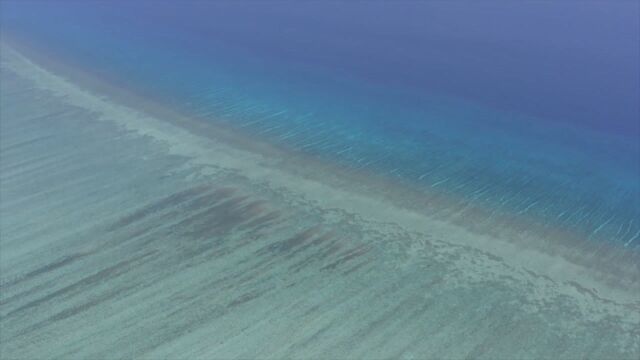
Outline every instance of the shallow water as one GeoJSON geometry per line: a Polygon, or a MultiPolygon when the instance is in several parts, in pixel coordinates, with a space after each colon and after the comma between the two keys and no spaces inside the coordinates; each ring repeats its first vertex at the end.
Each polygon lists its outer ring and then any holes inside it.
{"type": "MultiPolygon", "coordinates": [[[[344,209],[322,206],[282,182],[268,183],[224,164],[221,145],[209,140],[196,146],[218,146],[206,167],[183,155],[162,137],[163,121],[142,119],[140,115],[86,94],[79,98],[77,87],[66,88],[33,69],[14,58],[2,66],[0,194],[2,292],[0,302],[3,357],[10,358],[560,358],[636,358],[640,350],[640,314],[637,303],[607,298],[577,282],[554,279],[486,251],[450,242],[453,232],[415,232],[391,222],[374,222],[344,209]]],[[[327,198],[331,191],[315,195],[327,198]]]]}

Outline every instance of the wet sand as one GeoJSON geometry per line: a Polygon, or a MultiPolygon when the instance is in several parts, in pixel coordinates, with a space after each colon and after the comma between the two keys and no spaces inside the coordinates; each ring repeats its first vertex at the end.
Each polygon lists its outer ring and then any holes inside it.
{"type": "Polygon", "coordinates": [[[494,231],[472,231],[481,211],[464,212],[464,216],[447,217],[448,200],[433,195],[423,212],[410,192],[383,180],[331,167],[247,139],[224,128],[194,124],[169,113],[159,114],[113,101],[41,68],[6,46],[2,50],[0,176],[1,357],[6,358],[398,358],[554,358],[637,359],[640,355],[640,295],[637,256],[615,249],[608,250],[618,261],[612,264],[593,260],[591,247],[580,248],[580,235],[545,232],[546,238],[522,223],[493,217],[494,231]],[[573,257],[563,255],[575,244],[573,257]],[[563,246],[552,247],[560,236],[563,246]]]}

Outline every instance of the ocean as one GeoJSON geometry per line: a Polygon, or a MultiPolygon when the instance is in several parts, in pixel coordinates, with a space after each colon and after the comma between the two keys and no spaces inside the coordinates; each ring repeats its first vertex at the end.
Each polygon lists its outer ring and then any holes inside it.
{"type": "Polygon", "coordinates": [[[189,6],[171,2],[134,1],[126,3],[33,2],[5,4],[5,28],[99,75],[207,121],[221,121],[282,146],[384,176],[391,176],[508,213],[524,215],[542,223],[582,232],[593,238],[632,248],[640,247],[640,180],[640,136],[637,3],[629,2],[600,3],[546,2],[406,2],[395,4],[384,2],[188,2],[189,6]]]}
{"type": "Polygon", "coordinates": [[[640,353],[640,210],[640,4],[632,1],[194,1],[35,1],[0,1],[0,358],[403,358],[636,359],[640,353]]]}

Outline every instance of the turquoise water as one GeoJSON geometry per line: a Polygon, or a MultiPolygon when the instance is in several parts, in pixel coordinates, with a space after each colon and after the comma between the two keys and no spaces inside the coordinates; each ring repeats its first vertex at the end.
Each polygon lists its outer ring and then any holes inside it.
{"type": "Polygon", "coordinates": [[[633,249],[640,248],[640,160],[637,67],[637,4],[551,4],[529,3],[523,8],[504,2],[488,2],[480,5],[436,3],[371,4],[270,2],[266,4],[191,2],[187,5],[138,1],[128,5],[93,3],[88,7],[75,2],[37,3],[3,3],[4,31],[82,68],[207,121],[222,122],[290,149],[420,186],[426,190],[461,196],[465,201],[586,234],[586,240],[608,242],[633,249]]]}

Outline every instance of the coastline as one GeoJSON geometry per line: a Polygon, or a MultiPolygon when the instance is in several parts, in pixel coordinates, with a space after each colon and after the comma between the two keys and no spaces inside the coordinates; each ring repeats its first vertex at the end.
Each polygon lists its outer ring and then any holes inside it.
{"type": "MultiPolygon", "coordinates": [[[[190,276],[200,276],[192,284],[203,292],[218,289],[213,285],[220,283],[236,292],[239,297],[228,299],[232,290],[218,291],[223,300],[213,301],[205,297],[203,301],[207,307],[227,302],[235,320],[224,320],[237,337],[227,341],[231,344],[214,353],[249,357],[248,347],[263,348],[254,332],[252,338],[245,334],[244,325],[230,326],[236,321],[247,326],[262,326],[269,339],[276,334],[282,337],[278,342],[267,341],[273,357],[294,357],[295,352],[287,353],[277,345],[285,344],[297,336],[312,334],[310,341],[317,345],[304,349],[306,355],[324,356],[332,341],[356,341],[364,339],[374,344],[379,341],[357,327],[372,323],[364,329],[374,328],[374,324],[384,324],[385,332],[375,335],[385,338],[403,330],[413,332],[412,346],[420,348],[424,332],[422,321],[410,322],[415,318],[419,319],[426,312],[432,321],[434,317],[452,326],[444,325],[429,337],[435,343],[448,349],[450,343],[438,336],[440,332],[460,335],[459,328],[468,329],[466,317],[459,318],[454,310],[479,315],[476,324],[476,339],[480,344],[467,354],[461,345],[458,356],[491,357],[484,342],[505,338],[510,334],[517,337],[530,336],[529,322],[524,321],[514,332],[509,324],[520,320],[503,315],[504,307],[512,303],[501,303],[500,297],[503,292],[514,293],[508,300],[515,303],[513,311],[529,321],[540,315],[548,324],[534,323],[538,336],[548,331],[557,331],[564,334],[571,333],[576,329],[602,329],[614,326],[615,334],[611,336],[625,335],[616,339],[628,354],[637,354],[640,350],[637,345],[640,311],[637,264],[633,255],[628,252],[618,254],[617,261],[596,263],[589,258],[591,248],[585,248],[585,241],[574,234],[557,233],[547,230],[547,238],[537,235],[536,228],[529,225],[524,221],[511,223],[509,219],[490,218],[491,224],[497,227],[492,234],[481,228],[474,232],[468,229],[483,215],[481,208],[475,211],[467,210],[456,222],[446,221],[453,212],[460,212],[460,208],[450,204],[450,200],[435,194],[427,198],[407,187],[362,173],[351,171],[282,150],[240,135],[222,127],[201,123],[152,103],[146,103],[131,93],[113,97],[109,92],[102,94],[84,82],[80,87],[72,75],[62,77],[35,63],[11,49],[2,47],[2,65],[27,80],[37,89],[75,109],[94,114],[95,118],[86,119],[87,124],[100,123],[118,128],[123,133],[114,137],[120,141],[128,141],[137,145],[131,148],[122,148],[123,152],[135,149],[141,153],[130,154],[125,163],[129,166],[143,168],[151,146],[159,152],[160,157],[170,157],[180,164],[179,169],[188,169],[189,176],[205,179],[207,183],[216,183],[216,179],[226,176],[237,181],[240,193],[255,194],[268,198],[274,197],[280,199],[277,207],[293,218],[298,217],[304,222],[306,217],[317,216],[327,223],[322,226],[340,234],[340,227],[355,228],[359,233],[345,233],[335,241],[351,251],[337,257],[318,269],[311,266],[304,273],[300,293],[313,296],[301,297],[288,307],[273,301],[266,310],[257,310],[251,301],[260,301],[260,294],[267,291],[259,287],[271,279],[263,280],[257,275],[256,286],[249,291],[239,285],[237,290],[233,285],[244,283],[249,275],[244,267],[227,260],[225,256],[204,262],[211,269],[180,273],[177,295],[169,294],[187,300],[188,315],[199,317],[199,312],[193,313],[193,299],[200,295],[192,293],[193,287],[182,290],[190,276]],[[238,308],[248,303],[256,311],[268,313],[272,307],[274,315],[264,315],[258,319],[251,318],[245,319],[238,308]],[[361,258],[367,261],[345,270],[339,275],[328,272],[353,258],[361,258]],[[290,319],[294,325],[312,324],[295,334],[275,331],[279,323],[284,328],[291,326],[290,319]],[[316,289],[327,284],[344,284],[343,288],[330,288],[332,292],[322,292],[316,289]],[[239,273],[238,277],[224,282],[227,276],[224,270],[229,268],[239,273]],[[426,214],[418,210],[425,207],[425,202],[433,210],[440,210],[435,214],[426,214]],[[209,277],[218,275],[213,269],[218,270],[223,277],[212,284],[207,283],[209,277]],[[476,304],[476,297],[489,296],[489,305],[476,304]],[[374,301],[383,301],[379,308],[368,310],[366,304],[374,301]],[[322,336],[328,318],[337,330],[329,331],[322,336]],[[561,256],[557,253],[562,251],[574,251],[574,258],[561,256]],[[131,105],[124,104],[116,101],[118,97],[128,97],[131,105]],[[325,302],[315,304],[310,300],[320,296],[325,302]],[[368,267],[376,267],[377,272],[369,273],[362,271],[368,267]],[[338,293],[352,295],[346,299],[336,299],[338,293]],[[448,302],[459,305],[458,309],[445,308],[448,302]],[[353,298],[359,301],[345,309],[343,304],[351,303],[353,298]],[[452,294],[450,298],[439,298],[440,293],[452,294]],[[510,234],[519,234],[518,238],[508,241],[510,234]],[[418,284],[423,281],[427,282],[424,289],[418,284]],[[571,261],[583,255],[583,261],[571,261]],[[384,315],[379,321],[372,317],[384,315]],[[487,293],[477,292],[488,288],[487,293]],[[440,269],[440,262],[447,264],[440,269]],[[308,307],[304,307],[305,301],[310,303],[308,307]],[[389,310],[390,315],[380,312],[389,310]],[[318,280],[318,274],[324,274],[318,280]],[[366,292],[370,288],[376,291],[366,292]],[[355,312],[359,317],[352,317],[355,312]],[[346,324],[340,321],[347,319],[346,324]]],[[[18,318],[21,308],[29,309],[40,305],[50,298],[52,294],[44,294],[42,298],[13,309],[6,307],[12,298],[2,297],[0,303],[3,317],[8,317],[10,326],[2,330],[14,330],[10,327],[22,323],[23,318],[18,318]]],[[[211,332],[221,328],[220,322],[215,322],[213,328],[196,327],[191,337],[181,337],[177,348],[198,348],[208,344],[211,332]]],[[[158,248],[148,248],[147,242],[139,244],[142,254],[130,260],[116,259],[116,265],[109,264],[107,273],[100,272],[97,274],[119,274],[120,268],[126,268],[130,262],[136,264],[158,256],[158,248]]],[[[272,216],[262,209],[267,206],[259,202],[253,202],[246,207],[242,207],[246,213],[261,215],[256,218],[250,218],[250,222],[257,221],[260,226],[269,226],[262,217],[272,216]]],[[[275,271],[280,270],[292,255],[288,254],[251,270],[270,275],[275,271]]],[[[108,245],[90,243],[83,246],[78,254],[61,258],[64,264],[91,254],[108,245]]],[[[124,217],[117,224],[129,223],[144,215],[160,213],[158,204],[152,202],[151,206],[124,217]]],[[[283,252],[297,244],[275,242],[271,244],[248,254],[259,259],[262,251],[283,252]]],[[[151,352],[144,352],[146,356],[165,357],[169,354],[186,356],[167,344],[151,352]]],[[[232,206],[213,213],[230,222],[237,221],[237,203],[232,206]]],[[[173,253],[178,244],[171,242],[162,246],[167,246],[169,255],[176,263],[176,268],[166,267],[172,271],[186,267],[173,253]]],[[[280,291],[296,286],[297,282],[288,283],[300,275],[290,274],[285,271],[279,281],[283,282],[280,291]]],[[[165,287],[151,295],[147,294],[134,305],[138,308],[146,307],[146,299],[159,296],[167,291],[165,287]]],[[[82,304],[53,317],[65,319],[71,314],[89,308],[82,304]]],[[[154,272],[165,270],[161,267],[155,267],[140,274],[159,281],[154,272]]],[[[304,242],[320,231],[312,227],[304,233],[304,242]]],[[[160,217],[158,221],[171,221],[171,216],[179,217],[183,211],[179,208],[168,217],[160,217]]],[[[173,313],[173,304],[167,310],[160,308],[158,319],[173,313]]],[[[219,231],[213,225],[203,228],[188,229],[190,234],[194,231],[219,231]]],[[[390,349],[402,345],[402,338],[386,346],[390,349]]],[[[67,128],[72,136],[83,129],[67,128]]],[[[364,358],[366,344],[362,344],[359,355],[364,358]]],[[[334,350],[334,356],[344,355],[337,346],[334,350]]],[[[161,327],[167,325],[158,320],[152,325],[161,327]]],[[[114,239],[114,233],[109,232],[107,244],[114,239]]],[[[128,316],[130,303],[126,303],[124,314],[128,316]]],[[[42,267],[46,269],[63,266],[55,264],[42,267]]],[[[108,216],[117,218],[120,214],[107,212],[108,216]]],[[[80,286],[87,283],[90,277],[79,281],[80,286]]],[[[616,248],[610,248],[611,256],[615,256],[616,248]]],[[[178,198],[186,196],[184,192],[178,192],[178,198]]],[[[43,285],[38,285],[25,291],[32,291],[43,285]]],[[[132,234],[124,233],[127,242],[132,234]]],[[[246,239],[235,239],[244,245],[246,239]]],[[[3,277],[3,286],[7,286],[7,279],[3,277]]],[[[226,194],[224,187],[217,194],[226,194]]],[[[14,239],[10,245],[19,241],[19,237],[14,239]]],[[[199,187],[189,191],[203,191],[199,187]]],[[[33,270],[25,278],[33,277],[33,270]]],[[[260,241],[259,234],[252,240],[260,241]]],[[[296,250],[306,255],[309,251],[296,250]]],[[[227,336],[226,331],[222,331],[221,337],[227,336]]],[[[313,241],[325,239],[322,235],[313,241]]],[[[310,253],[311,259],[319,255],[310,253]]],[[[244,260],[240,264],[257,260],[244,260]]],[[[123,91],[111,87],[111,91],[123,91]]],[[[285,231],[292,225],[284,225],[285,231]]],[[[47,344],[41,338],[39,344],[47,344]]],[[[2,272],[15,270],[5,268],[2,272]]],[[[348,345],[343,343],[345,353],[348,345]]],[[[12,229],[17,235],[21,231],[12,229]]],[[[537,343],[534,336],[530,341],[537,343]]],[[[2,205],[12,206],[14,202],[2,205]]],[[[23,281],[22,277],[13,282],[23,281]]],[[[428,341],[423,347],[429,348],[428,341]]],[[[443,350],[442,354],[452,355],[443,350]]],[[[130,203],[139,199],[129,199],[130,203]]],[[[102,90],[109,88],[104,84],[102,90]]],[[[153,180],[152,176],[144,181],[153,180]]],[[[111,180],[103,179],[106,184],[111,180]]],[[[125,210],[126,206],[117,206],[125,210]]],[[[58,280],[65,280],[61,275],[58,280]]],[[[69,206],[77,207],[71,202],[69,206]]],[[[215,249],[222,254],[226,252],[215,249]]],[[[203,311],[202,315],[209,315],[203,311]]],[[[105,346],[112,344],[99,344],[105,346]]]]}
{"type": "MultiPolygon", "coordinates": [[[[3,44],[4,50],[13,59],[18,59],[19,67],[43,88],[64,94],[78,106],[90,107],[99,112],[112,113],[110,119],[120,117],[119,125],[142,136],[149,136],[170,146],[169,152],[189,157],[192,163],[201,166],[215,165],[232,169],[257,182],[276,188],[284,188],[321,207],[343,209],[367,221],[397,224],[413,232],[430,233],[458,245],[472,247],[499,257],[515,266],[524,265],[541,274],[565,283],[576,281],[580,286],[608,299],[617,299],[640,308],[640,254],[620,247],[585,241],[586,234],[575,234],[556,229],[549,229],[521,217],[511,218],[503,214],[495,215],[489,210],[466,205],[465,201],[437,193],[429,194],[393,179],[348,169],[299,154],[292,153],[254,138],[241,135],[232,129],[193,119],[96,78],[78,69],[61,77],[46,70],[22,55],[7,44],[3,44]],[[83,88],[76,87],[74,79],[83,84],[83,88]]],[[[55,62],[54,69],[65,65],[55,62]]]]}
{"type": "MultiPolygon", "coordinates": [[[[315,149],[314,129],[319,130],[318,138],[332,138],[331,132],[322,129],[335,127],[329,115],[327,125],[301,127],[286,120],[264,121],[263,117],[276,118],[278,107],[273,108],[274,113],[253,114],[243,107],[253,107],[252,101],[239,100],[227,102],[219,108],[206,106],[206,99],[184,97],[174,98],[170,88],[157,91],[123,78],[117,69],[103,63],[95,68],[61,50],[30,38],[17,41],[31,58],[58,74],[65,74],[79,84],[119,103],[191,129],[195,132],[212,136],[212,128],[219,135],[222,128],[231,135],[231,141],[259,152],[277,148],[289,161],[295,156],[303,166],[310,160],[314,165],[336,170],[343,175],[357,174],[365,179],[364,183],[381,182],[377,189],[402,189],[406,199],[399,202],[401,192],[395,191],[387,199],[405,207],[450,221],[455,221],[473,230],[495,235],[494,217],[516,229],[502,237],[521,238],[520,232],[528,231],[546,238],[548,233],[558,238],[550,243],[556,245],[572,237],[580,238],[573,244],[568,244],[565,256],[572,257],[576,246],[586,248],[581,253],[593,253],[589,259],[573,259],[588,263],[593,261],[614,262],[629,255],[628,250],[640,254],[640,225],[635,220],[638,214],[638,193],[631,184],[637,183],[636,160],[619,172],[593,161],[599,156],[590,156],[583,146],[563,150],[544,140],[537,142],[533,138],[544,137],[546,130],[536,129],[529,139],[513,134],[513,140],[491,150],[492,133],[480,133],[464,130],[473,124],[453,128],[450,134],[427,138],[424,150],[408,136],[408,146],[402,136],[378,136],[374,130],[370,134],[364,129],[353,128],[354,142],[345,137],[344,129],[337,127],[336,141],[329,141],[330,151],[324,151],[326,141],[320,141],[322,149],[315,149]],[[545,149],[540,156],[563,159],[549,163],[538,159],[539,148],[545,149]],[[465,141],[487,144],[467,147],[465,141]],[[356,138],[371,135],[373,139],[362,141],[356,138]],[[380,142],[388,144],[380,147],[370,146],[380,142]],[[455,136],[456,132],[467,133],[459,138],[455,136]],[[625,247],[620,251],[609,251],[616,247],[625,247]],[[511,155],[511,146],[519,149],[511,155]],[[473,218],[473,224],[466,222],[466,218],[473,218]],[[240,108],[237,114],[230,109],[240,108]],[[394,140],[398,142],[396,152],[394,140]]],[[[594,145],[592,151],[598,154],[606,153],[618,139],[584,134],[581,129],[567,129],[555,134],[559,129],[549,131],[560,137],[554,141],[571,142],[578,131],[586,144],[594,145]]],[[[500,134],[509,121],[502,119],[507,123],[490,126],[500,134]]],[[[466,109],[465,104],[450,104],[446,107],[466,109]]],[[[211,98],[211,103],[224,104],[224,100],[211,98]]],[[[309,174],[315,170],[308,167],[300,173],[309,174]]],[[[499,144],[509,137],[505,133],[500,136],[499,144]]],[[[630,158],[635,160],[635,151],[627,152],[630,158]]],[[[529,118],[532,128],[538,120],[529,118]]],[[[209,86],[216,88],[215,81],[210,81],[209,86]]],[[[507,227],[501,226],[500,230],[503,234],[507,227]]],[[[324,121],[320,117],[312,122],[324,121]]]]}

